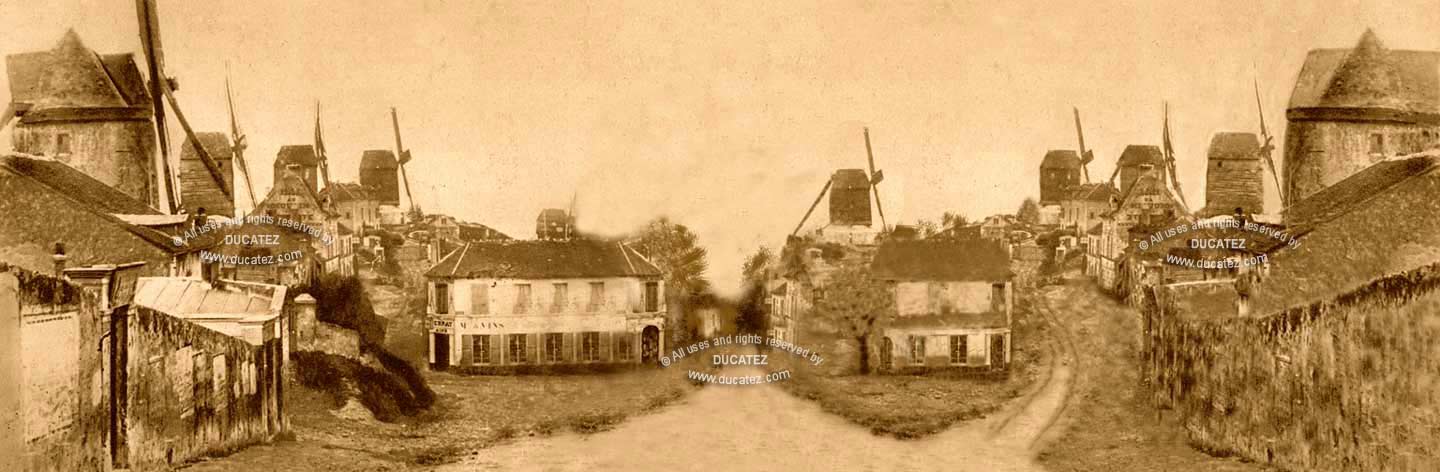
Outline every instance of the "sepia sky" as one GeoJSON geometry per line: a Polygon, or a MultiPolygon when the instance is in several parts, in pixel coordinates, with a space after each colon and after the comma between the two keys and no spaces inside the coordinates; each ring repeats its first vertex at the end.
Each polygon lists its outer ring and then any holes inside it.
{"type": "MultiPolygon", "coordinates": [[[[1258,130],[1251,80],[1258,79],[1267,121],[1281,144],[1285,103],[1307,49],[1351,47],[1369,25],[1391,49],[1440,49],[1440,3],[1348,1],[1278,3],[1180,1],[1092,2],[607,2],[586,7],[570,2],[387,1],[371,2],[157,0],[167,64],[186,114],[199,130],[226,130],[224,80],[228,69],[235,89],[238,115],[252,145],[247,155],[260,193],[269,187],[271,163],[280,145],[311,143],[314,100],[324,103],[326,142],[336,180],[355,180],[362,150],[394,147],[387,109],[397,106],[405,142],[416,158],[409,167],[412,188],[421,207],[489,225],[518,238],[533,237],[534,217],[544,207],[565,207],[576,193],[581,227],[600,232],[626,231],[661,213],[692,226],[712,252],[711,272],[721,289],[736,286],[741,258],[760,244],[778,246],[802,216],[833,168],[866,166],[861,127],[870,126],[877,163],[887,176],[879,188],[890,223],[936,218],[947,209],[975,217],[1014,210],[1025,196],[1037,196],[1037,168],[1046,149],[1076,147],[1070,106],[1081,108],[1088,146],[1096,151],[1091,178],[1105,179],[1125,144],[1160,144],[1162,101],[1169,100],[1182,186],[1193,208],[1203,202],[1204,154],[1212,132],[1258,130]]],[[[136,18],[131,0],[35,2],[0,0],[0,55],[51,48],[69,26],[98,52],[139,52],[136,18]]],[[[1270,207],[1278,200],[1266,175],[1270,207]]]]}

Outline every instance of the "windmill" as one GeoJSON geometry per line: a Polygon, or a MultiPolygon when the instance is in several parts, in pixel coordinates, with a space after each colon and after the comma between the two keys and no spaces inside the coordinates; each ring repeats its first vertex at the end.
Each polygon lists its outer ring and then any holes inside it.
{"type": "Polygon", "coordinates": [[[1168,102],[1164,102],[1164,111],[1162,145],[1163,154],[1165,159],[1165,172],[1174,188],[1174,192],[1178,197],[1184,210],[1188,213],[1188,204],[1186,202],[1176,174],[1176,167],[1173,147],[1170,134],[1170,130],[1168,118],[1168,102]]]}
{"type": "Polygon", "coordinates": [[[223,176],[221,169],[201,143],[185,117],[174,95],[177,80],[165,74],[163,52],[158,24],[158,16],[155,0],[136,0],[142,48],[147,59],[148,86],[153,102],[154,119],[161,151],[161,166],[166,189],[160,194],[167,211],[174,214],[180,207],[179,194],[176,190],[177,185],[171,168],[165,104],[168,104],[193,146],[196,153],[214,180],[217,187],[227,199],[233,199],[233,193],[223,176]]]}
{"type": "Polygon", "coordinates": [[[1077,134],[1080,157],[1080,161],[1083,179],[1084,183],[1089,184],[1088,169],[1088,165],[1094,158],[1093,152],[1086,149],[1082,126],[1078,108],[1072,107],[1074,114],[1075,126],[1077,134]]]}
{"type": "Polygon", "coordinates": [[[878,185],[883,179],[883,172],[875,168],[872,148],[867,127],[864,132],[869,173],[861,169],[839,169],[828,179],[815,200],[790,235],[796,236],[828,192],[831,199],[831,221],[867,226],[871,225],[870,214],[870,193],[874,195],[876,208],[881,218],[882,230],[887,227],[878,191],[878,185]],[[832,187],[837,188],[832,193],[832,187]]]}
{"type": "Polygon", "coordinates": [[[331,185],[328,170],[328,157],[324,146],[321,119],[320,103],[317,99],[315,107],[314,146],[314,151],[319,163],[324,188],[328,189],[331,185]]]}
{"type": "Polygon", "coordinates": [[[410,204],[410,210],[414,211],[415,205],[408,181],[405,165],[411,158],[410,152],[403,147],[398,121],[398,117],[395,107],[391,108],[392,121],[395,137],[397,159],[406,193],[406,197],[410,204]]]}
{"type": "Polygon", "coordinates": [[[232,144],[231,148],[234,161],[238,166],[244,179],[249,200],[249,208],[254,208],[257,202],[248,166],[244,159],[244,151],[247,146],[245,135],[240,130],[235,113],[233,95],[229,78],[227,74],[226,83],[227,106],[229,114],[232,144]]]}
{"type": "Polygon", "coordinates": [[[1275,181],[1282,208],[1288,207],[1285,189],[1282,184],[1276,170],[1272,155],[1274,149],[1273,138],[1269,133],[1265,123],[1263,110],[1258,89],[1258,81],[1254,81],[1254,85],[1255,95],[1262,139],[1262,145],[1259,152],[1267,165],[1275,181]]]}

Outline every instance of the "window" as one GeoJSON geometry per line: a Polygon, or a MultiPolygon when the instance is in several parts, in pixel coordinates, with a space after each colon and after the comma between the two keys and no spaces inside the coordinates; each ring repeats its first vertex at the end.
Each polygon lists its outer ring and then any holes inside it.
{"type": "Polygon", "coordinates": [[[526,335],[522,334],[513,334],[509,336],[509,358],[511,363],[516,364],[526,363],[527,359],[526,354],[527,350],[526,335]]]}
{"type": "Polygon", "coordinates": [[[56,135],[56,155],[61,156],[70,154],[72,151],[71,136],[67,133],[60,133],[56,135]]]}
{"type": "Polygon", "coordinates": [[[623,333],[615,336],[615,356],[616,360],[627,361],[633,358],[632,350],[631,335],[628,333],[623,333]]]}
{"type": "Polygon", "coordinates": [[[918,365],[923,365],[925,362],[925,338],[922,336],[910,336],[910,347],[912,363],[918,365]]]}
{"type": "Polygon", "coordinates": [[[445,314],[449,313],[449,300],[448,285],[443,283],[437,283],[435,287],[436,307],[435,314],[445,314]]]}
{"type": "Polygon", "coordinates": [[[581,361],[600,361],[600,334],[597,332],[584,332],[581,337],[581,361]]]}
{"type": "Polygon", "coordinates": [[[553,286],[553,298],[551,306],[551,313],[560,313],[564,311],[565,307],[568,303],[568,285],[565,283],[555,283],[553,286]]]}
{"type": "Polygon", "coordinates": [[[488,314],[489,296],[488,291],[489,285],[484,282],[471,283],[471,314],[488,314]]]}
{"type": "Polygon", "coordinates": [[[950,363],[956,365],[963,365],[967,363],[968,352],[967,347],[968,336],[962,335],[952,335],[950,338],[950,363]]]}
{"type": "Polygon", "coordinates": [[[481,364],[487,364],[491,363],[490,349],[491,345],[489,335],[478,335],[473,337],[472,342],[472,346],[474,363],[481,364]]]}
{"type": "Polygon", "coordinates": [[[592,282],[589,284],[590,292],[589,303],[587,309],[588,312],[598,312],[604,304],[605,292],[604,282],[592,282]]]}
{"type": "Polygon", "coordinates": [[[563,334],[559,333],[547,333],[544,338],[545,358],[545,362],[560,362],[563,358],[563,334]]]}
{"type": "Polygon", "coordinates": [[[518,284],[515,286],[516,290],[516,298],[514,310],[514,313],[521,314],[528,312],[528,308],[531,302],[531,286],[528,284],[518,284]]]}
{"type": "Polygon", "coordinates": [[[1385,150],[1385,142],[1384,135],[1380,133],[1372,133],[1369,137],[1369,153],[1374,154],[1384,154],[1385,150]]]}
{"type": "Polygon", "coordinates": [[[992,286],[991,303],[992,307],[992,311],[999,312],[1005,311],[1006,305],[1006,285],[1003,283],[994,283],[992,286]]]}
{"type": "Polygon", "coordinates": [[[644,288],[644,306],[646,312],[655,312],[659,311],[659,282],[646,282],[644,288]]]}

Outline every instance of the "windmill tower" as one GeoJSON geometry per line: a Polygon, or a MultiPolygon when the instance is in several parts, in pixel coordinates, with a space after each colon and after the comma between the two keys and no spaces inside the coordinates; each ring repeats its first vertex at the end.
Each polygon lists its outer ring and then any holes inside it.
{"type": "Polygon", "coordinates": [[[869,173],[862,169],[838,169],[828,179],[815,200],[790,235],[796,236],[825,197],[829,194],[829,223],[818,231],[822,237],[829,240],[861,244],[873,244],[875,237],[888,228],[877,186],[883,179],[883,172],[876,169],[868,129],[864,128],[864,135],[869,173]],[[874,198],[874,207],[880,218],[880,228],[873,227],[871,204],[872,194],[874,198]]]}

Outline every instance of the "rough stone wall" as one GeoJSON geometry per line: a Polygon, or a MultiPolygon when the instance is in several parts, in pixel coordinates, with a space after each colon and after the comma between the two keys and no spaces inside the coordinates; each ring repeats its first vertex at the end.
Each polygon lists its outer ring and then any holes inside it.
{"type": "Polygon", "coordinates": [[[131,470],[163,469],[206,454],[226,452],[268,440],[285,428],[279,396],[283,394],[280,340],[272,340],[259,347],[165,314],[141,307],[131,307],[127,321],[128,361],[125,410],[122,414],[127,432],[123,453],[131,470]]]}
{"type": "Polygon", "coordinates": [[[1297,201],[1362,170],[1387,156],[1400,155],[1418,152],[1440,139],[1440,126],[1428,126],[1413,124],[1370,122],[1291,121],[1286,129],[1283,171],[1287,177],[1282,180],[1287,188],[1287,199],[1297,201]],[[1371,155],[1370,150],[1371,134],[1384,135],[1384,154],[1371,155]]]}
{"type": "Polygon", "coordinates": [[[25,412],[26,469],[36,471],[103,470],[108,460],[105,447],[108,434],[108,380],[103,367],[105,360],[96,348],[106,327],[97,296],[75,293],[73,286],[48,276],[28,273],[22,275],[20,288],[22,356],[24,360],[25,412]]]}
{"type": "Polygon", "coordinates": [[[1158,405],[1172,407],[1182,417],[1192,439],[1206,447],[1226,451],[1291,470],[1440,470],[1440,439],[1434,433],[1440,422],[1440,345],[1434,341],[1440,336],[1440,293],[1433,289],[1440,284],[1440,264],[1378,280],[1363,288],[1328,301],[1257,318],[1187,319],[1161,315],[1153,304],[1147,312],[1151,350],[1149,369],[1158,405]]]}
{"type": "Polygon", "coordinates": [[[14,146],[17,151],[49,156],[139,200],[158,207],[152,157],[156,149],[154,130],[148,121],[133,121],[79,122],[55,122],[16,124],[14,131],[14,146]],[[70,152],[63,155],[57,147],[60,133],[68,136],[70,152]]]}

